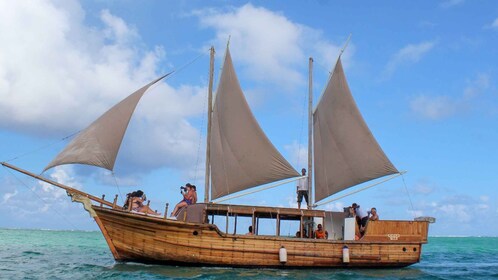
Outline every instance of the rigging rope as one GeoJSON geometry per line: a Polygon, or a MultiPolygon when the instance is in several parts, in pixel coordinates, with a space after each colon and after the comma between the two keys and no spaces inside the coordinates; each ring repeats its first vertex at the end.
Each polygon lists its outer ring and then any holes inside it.
{"type": "MultiPolygon", "coordinates": [[[[203,111],[202,117],[199,129],[200,132],[198,145],[196,162],[195,166],[193,184],[197,185],[197,178],[199,166],[200,158],[200,153],[202,141],[205,119],[206,115],[207,115],[206,111],[206,107],[207,99],[208,92],[206,92],[206,97],[204,98],[203,111]]],[[[188,63],[178,69],[178,73],[179,72],[196,61],[201,57],[207,54],[203,53],[202,53],[201,54],[188,63]]],[[[205,80],[205,84],[207,84],[205,80]]]]}
{"type": "Polygon", "coordinates": [[[297,167],[298,170],[301,166],[301,161],[300,163],[301,157],[301,147],[303,134],[305,119],[306,119],[305,116],[306,107],[308,96],[308,94],[306,94],[305,93],[302,107],[301,126],[299,134],[298,148],[297,163],[296,167],[297,167]]]}
{"type": "Polygon", "coordinates": [[[415,212],[414,207],[412,202],[411,197],[408,191],[408,190],[403,174],[401,174],[402,176],[403,183],[407,194],[410,202],[412,213],[412,214],[415,219],[415,212]]]}
{"type": "Polygon", "coordinates": [[[116,178],[115,173],[112,171],[111,173],[113,178],[118,191],[119,195],[121,199],[121,203],[124,204],[124,198],[120,190],[119,185],[116,178]]]}
{"type": "Polygon", "coordinates": [[[175,74],[176,73],[180,72],[185,68],[189,66],[199,59],[201,57],[207,54],[203,53],[201,53],[200,55],[185,64],[181,66],[176,70],[173,70],[170,75],[164,79],[165,80],[169,78],[175,74]]]}
{"type": "Polygon", "coordinates": [[[26,156],[37,152],[41,150],[47,149],[49,147],[64,141],[69,138],[72,137],[81,132],[81,130],[77,132],[76,132],[65,137],[55,142],[51,143],[48,144],[35,149],[28,152],[26,152],[8,160],[5,160],[5,162],[9,162],[26,156]]]}
{"type": "MultiPolygon", "coordinates": [[[[36,187],[31,188],[14,174],[13,172],[4,166],[3,166],[19,183],[29,190],[39,199],[45,204],[51,205],[47,202],[39,195],[33,190],[36,187]]],[[[58,211],[57,212],[57,208],[51,207],[50,207],[52,211],[53,211],[63,219],[69,224],[73,227],[74,230],[78,230],[78,229],[74,224],[58,211]]]]}
{"type": "MultiPolygon", "coordinates": [[[[193,181],[194,185],[197,185],[197,178],[200,160],[200,154],[204,128],[205,118],[207,114],[206,105],[208,101],[208,96],[209,88],[207,88],[206,94],[204,100],[202,118],[200,123],[199,132],[200,132],[199,137],[197,153],[197,157],[195,167],[194,175],[194,179],[193,181]]],[[[207,132],[206,130],[206,134],[207,136],[207,132]]]]}
{"type": "Polygon", "coordinates": [[[394,174],[387,178],[383,180],[367,186],[354,191],[338,197],[333,199],[327,200],[320,203],[317,203],[313,205],[313,208],[315,208],[322,205],[330,203],[343,198],[362,191],[370,188],[390,180],[395,178],[401,176],[407,172],[408,171],[401,171],[401,172],[394,174]]]}
{"type": "Polygon", "coordinates": [[[254,189],[251,191],[246,192],[236,195],[219,199],[218,198],[216,202],[214,201],[211,202],[215,203],[219,203],[223,201],[234,199],[240,197],[254,193],[269,189],[274,188],[281,185],[286,184],[291,182],[296,181],[302,178],[306,178],[308,176],[299,176],[301,177],[297,177],[293,178],[274,184],[264,187],[258,189],[254,189]]]}

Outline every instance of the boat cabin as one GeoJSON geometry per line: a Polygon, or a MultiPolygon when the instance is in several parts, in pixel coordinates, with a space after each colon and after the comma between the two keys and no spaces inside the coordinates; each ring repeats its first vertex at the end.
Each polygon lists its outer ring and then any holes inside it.
{"type": "Polygon", "coordinates": [[[318,224],[322,224],[324,230],[328,232],[328,239],[339,240],[354,240],[355,226],[356,226],[354,218],[349,218],[349,213],[345,212],[336,212],[321,210],[300,209],[277,207],[253,206],[205,203],[198,203],[181,209],[177,217],[178,220],[190,223],[206,223],[216,225],[221,232],[233,235],[247,235],[247,225],[252,226],[252,234],[258,236],[269,236],[303,238],[309,237],[313,238],[313,233],[318,224]],[[265,221],[270,221],[266,227],[273,227],[272,234],[262,233],[262,223],[265,221]],[[308,233],[308,236],[303,233],[308,233]]]}

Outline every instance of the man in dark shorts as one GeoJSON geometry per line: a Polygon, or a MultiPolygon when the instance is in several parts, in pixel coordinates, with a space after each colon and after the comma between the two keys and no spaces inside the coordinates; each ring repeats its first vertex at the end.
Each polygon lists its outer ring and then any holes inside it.
{"type": "MultiPolygon", "coordinates": [[[[304,178],[299,179],[296,192],[297,192],[297,197],[298,207],[300,210],[302,200],[304,196],[304,198],[307,204],[307,205],[309,209],[308,190],[308,178],[306,177],[302,177],[304,178]]],[[[306,170],[304,167],[302,170],[302,176],[306,176],[306,170]]]]}

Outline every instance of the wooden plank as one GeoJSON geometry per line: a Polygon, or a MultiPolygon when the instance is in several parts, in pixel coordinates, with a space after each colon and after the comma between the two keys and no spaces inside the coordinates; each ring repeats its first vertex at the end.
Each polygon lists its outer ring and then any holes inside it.
{"type": "MultiPolygon", "coordinates": [[[[421,243],[384,240],[381,231],[372,227],[378,236],[383,239],[379,241],[348,241],[322,240],[269,236],[228,235],[220,233],[216,226],[207,224],[194,224],[142,216],[115,210],[111,210],[95,207],[97,212],[108,231],[117,252],[127,260],[151,260],[164,263],[177,263],[204,264],[224,266],[284,267],[333,267],[404,266],[419,261],[421,243]],[[342,263],[342,248],[345,244],[350,248],[351,258],[351,263],[347,265],[342,263]],[[278,253],[281,246],[286,247],[288,254],[288,261],[285,265],[279,264],[278,253]]],[[[405,232],[413,233],[419,230],[412,229],[405,232]]],[[[390,225],[406,225],[397,222],[390,225]]],[[[408,225],[416,226],[418,225],[404,222],[408,225]]]]}

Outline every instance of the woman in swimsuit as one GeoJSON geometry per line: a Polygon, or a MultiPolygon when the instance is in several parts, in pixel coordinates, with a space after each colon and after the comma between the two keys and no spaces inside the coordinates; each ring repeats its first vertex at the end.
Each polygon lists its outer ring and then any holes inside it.
{"type": "Polygon", "coordinates": [[[136,191],[137,192],[132,193],[130,198],[132,202],[131,208],[132,210],[133,211],[150,214],[154,214],[156,215],[161,214],[154,211],[151,208],[146,205],[144,205],[144,201],[146,200],[144,193],[140,190],[136,191]]]}
{"type": "Polygon", "coordinates": [[[187,183],[185,187],[187,191],[183,192],[182,191],[183,198],[184,196],[183,200],[178,203],[171,214],[171,216],[176,216],[181,208],[196,203],[197,199],[197,197],[195,193],[195,186],[190,185],[192,184],[187,183]]]}

